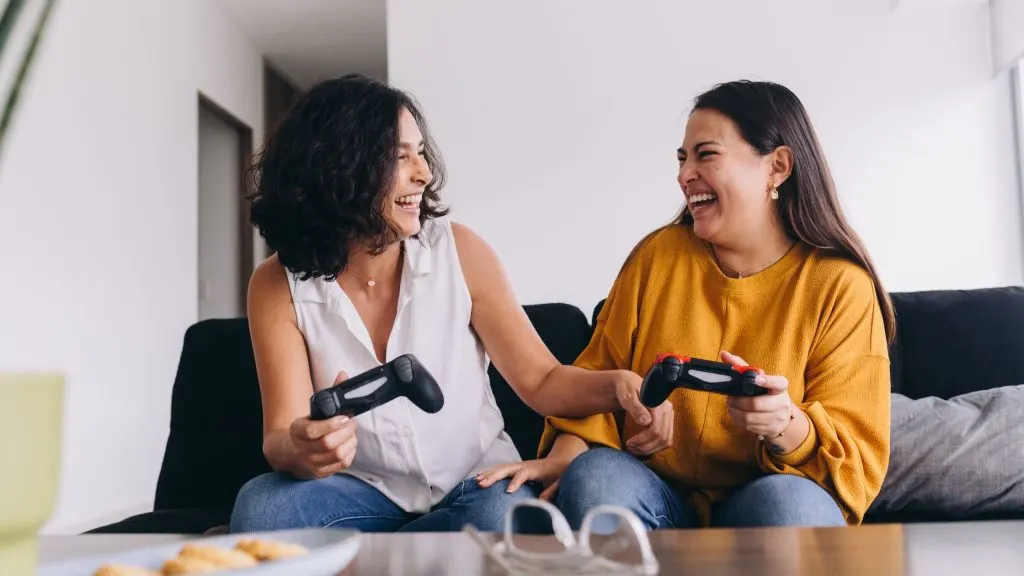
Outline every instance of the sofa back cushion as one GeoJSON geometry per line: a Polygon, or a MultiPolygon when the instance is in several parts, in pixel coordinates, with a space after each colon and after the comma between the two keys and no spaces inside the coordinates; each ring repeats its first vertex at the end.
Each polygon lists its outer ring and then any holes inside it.
{"type": "Polygon", "coordinates": [[[247,321],[243,318],[206,320],[193,325],[186,332],[172,394],[170,430],[156,492],[154,509],[201,508],[230,509],[241,486],[248,480],[270,469],[262,453],[262,407],[247,321]]]}
{"type": "MultiPolygon", "coordinates": [[[[589,342],[591,330],[584,312],[571,305],[554,303],[523,306],[526,313],[542,340],[561,363],[572,364],[589,342]]],[[[522,401],[492,364],[488,370],[492,390],[505,422],[505,429],[513,441],[523,459],[535,459],[545,420],[522,401]]]]}
{"type": "Polygon", "coordinates": [[[911,398],[933,396],[948,399],[961,394],[1004,386],[1024,384],[1024,287],[1002,287],[982,289],[909,292],[891,294],[896,312],[899,345],[900,385],[897,391],[911,398]]]}

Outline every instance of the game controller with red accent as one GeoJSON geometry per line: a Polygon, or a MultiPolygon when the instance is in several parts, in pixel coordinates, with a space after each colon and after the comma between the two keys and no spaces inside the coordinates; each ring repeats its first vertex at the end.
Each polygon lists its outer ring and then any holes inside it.
{"type": "Polygon", "coordinates": [[[660,354],[644,379],[640,392],[640,399],[646,407],[655,407],[663,403],[674,389],[681,387],[693,390],[705,391],[733,396],[756,396],[765,394],[769,391],[755,382],[761,370],[751,366],[736,366],[726,363],[686,357],[674,354],[660,354]]]}

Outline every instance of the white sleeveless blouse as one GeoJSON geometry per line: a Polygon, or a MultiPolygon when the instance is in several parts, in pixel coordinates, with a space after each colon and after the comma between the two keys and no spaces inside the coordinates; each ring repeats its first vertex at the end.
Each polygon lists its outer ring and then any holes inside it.
{"type": "MultiPolygon", "coordinates": [[[[487,372],[490,359],[470,325],[472,303],[459,260],[449,219],[440,218],[427,221],[416,238],[406,240],[396,320],[386,350],[386,361],[410,352],[435,376],[444,396],[444,406],[437,414],[427,414],[403,397],[357,417],[357,453],[348,473],[372,485],[409,513],[426,513],[461,482],[496,464],[520,461],[520,455],[504,429],[504,423],[492,393],[487,372]]],[[[301,281],[288,274],[298,325],[306,340],[314,389],[318,391],[331,386],[341,369],[352,377],[378,365],[369,334],[353,304],[337,283],[319,278],[301,281]]]]}

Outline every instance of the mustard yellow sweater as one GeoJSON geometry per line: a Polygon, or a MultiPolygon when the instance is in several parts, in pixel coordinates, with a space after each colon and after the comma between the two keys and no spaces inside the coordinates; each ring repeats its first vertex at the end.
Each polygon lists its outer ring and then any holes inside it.
{"type": "MultiPolygon", "coordinates": [[[[889,459],[890,385],[888,349],[880,309],[870,275],[856,264],[799,243],[778,262],[754,276],[734,280],[721,272],[706,245],[687,226],[671,225],[656,232],[634,252],[621,271],[596,322],[593,338],[575,364],[586,369],[629,369],[643,376],[661,352],[721,361],[720,350],[728,350],[770,374],[786,376],[792,401],[809,416],[810,433],[800,447],[785,455],[773,455],[756,437],[731,423],[724,395],[679,389],[669,396],[676,414],[673,445],[647,460],[648,466],[687,495],[706,525],[711,504],[727,497],[732,490],[766,473],[796,474],[815,481],[835,498],[850,524],[859,524],[882,484],[889,459]]],[[[575,434],[589,443],[620,449],[640,428],[620,413],[609,413],[582,419],[547,418],[538,454],[543,458],[559,432],[575,434]]]]}

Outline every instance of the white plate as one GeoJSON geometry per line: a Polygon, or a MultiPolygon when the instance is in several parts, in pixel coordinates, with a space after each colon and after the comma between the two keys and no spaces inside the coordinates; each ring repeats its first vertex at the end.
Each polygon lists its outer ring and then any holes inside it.
{"type": "Polygon", "coordinates": [[[220,571],[212,573],[217,575],[260,576],[286,574],[301,574],[311,576],[335,576],[345,568],[357,554],[360,544],[360,533],[352,530],[324,529],[300,529],[280,531],[244,533],[192,539],[118,553],[99,555],[40,565],[36,576],[91,576],[102,566],[108,564],[130,565],[149,569],[158,573],[164,561],[177,555],[182,546],[187,543],[198,543],[231,549],[239,539],[254,538],[300,544],[310,549],[310,554],[274,561],[264,562],[257,566],[241,569],[220,571]]]}

